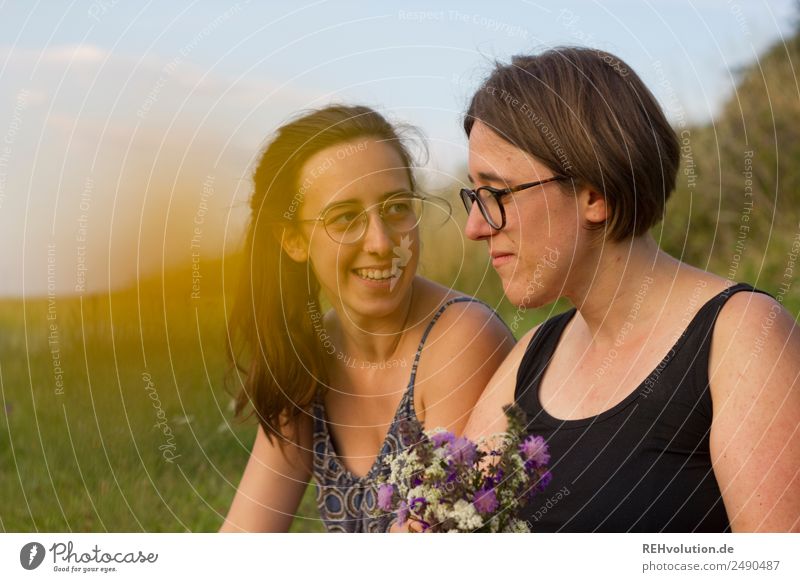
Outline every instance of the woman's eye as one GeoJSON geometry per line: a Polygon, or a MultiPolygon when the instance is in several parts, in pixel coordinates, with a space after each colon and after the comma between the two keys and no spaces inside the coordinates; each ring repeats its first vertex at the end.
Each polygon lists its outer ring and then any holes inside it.
{"type": "Polygon", "coordinates": [[[326,223],[331,224],[345,224],[353,222],[358,217],[358,212],[351,210],[346,210],[344,211],[340,211],[329,214],[326,220],[326,223]]]}
{"type": "Polygon", "coordinates": [[[387,206],[387,213],[392,214],[399,214],[406,213],[410,211],[410,204],[406,202],[393,202],[387,206]]]}
{"type": "Polygon", "coordinates": [[[407,214],[413,211],[413,206],[411,200],[405,198],[401,199],[388,200],[385,206],[385,214],[407,214]]]}

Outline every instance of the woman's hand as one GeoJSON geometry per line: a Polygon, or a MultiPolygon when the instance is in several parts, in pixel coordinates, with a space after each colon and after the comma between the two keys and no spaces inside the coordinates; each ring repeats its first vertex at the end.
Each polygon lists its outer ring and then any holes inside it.
{"type": "Polygon", "coordinates": [[[389,529],[389,533],[426,533],[421,523],[412,519],[410,519],[399,525],[395,519],[389,529]]]}

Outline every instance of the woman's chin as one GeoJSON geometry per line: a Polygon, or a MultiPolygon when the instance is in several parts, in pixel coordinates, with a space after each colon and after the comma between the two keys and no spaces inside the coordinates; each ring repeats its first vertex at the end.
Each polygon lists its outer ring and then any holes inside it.
{"type": "Polygon", "coordinates": [[[410,291],[411,279],[407,280],[403,275],[380,281],[366,280],[354,275],[353,284],[349,291],[354,292],[351,296],[351,301],[344,301],[349,304],[354,316],[381,318],[386,317],[404,309],[404,299],[410,291]]]}
{"type": "Polygon", "coordinates": [[[380,300],[373,299],[369,300],[367,299],[353,302],[347,305],[348,317],[355,321],[360,321],[381,320],[398,313],[401,308],[399,302],[388,297],[380,300]]]}
{"type": "Polygon", "coordinates": [[[508,285],[504,285],[504,293],[507,299],[510,303],[518,308],[534,309],[543,305],[535,289],[532,289],[528,286],[512,281],[508,285]]]}

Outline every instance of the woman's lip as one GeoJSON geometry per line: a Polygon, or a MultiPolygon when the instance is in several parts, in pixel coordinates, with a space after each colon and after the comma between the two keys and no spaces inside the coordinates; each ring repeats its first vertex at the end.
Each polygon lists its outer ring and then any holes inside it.
{"type": "MultiPolygon", "coordinates": [[[[366,286],[370,288],[377,289],[390,289],[393,278],[378,280],[369,279],[361,277],[353,270],[353,276],[360,282],[366,286]]],[[[399,279],[400,275],[402,275],[402,269],[394,280],[399,279]]]]}
{"type": "Polygon", "coordinates": [[[498,254],[492,255],[491,259],[492,261],[492,267],[496,268],[507,263],[511,261],[514,255],[509,253],[510,254],[502,254],[498,254]]]}
{"type": "Polygon", "coordinates": [[[382,266],[365,266],[353,268],[352,271],[365,270],[377,270],[381,271],[389,269],[389,270],[393,268],[391,264],[388,265],[382,266]]]}

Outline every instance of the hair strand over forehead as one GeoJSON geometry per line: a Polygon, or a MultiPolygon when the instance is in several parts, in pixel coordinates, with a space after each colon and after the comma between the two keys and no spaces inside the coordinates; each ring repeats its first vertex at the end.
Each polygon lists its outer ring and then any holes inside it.
{"type": "Polygon", "coordinates": [[[661,220],[667,200],[675,186],[680,157],[678,140],[656,99],[634,71],[622,60],[608,52],[582,47],[559,47],[534,55],[518,55],[508,64],[498,63],[473,97],[464,119],[464,128],[468,137],[475,122],[479,121],[507,142],[540,160],[555,172],[566,175],[604,195],[610,208],[610,219],[595,227],[606,228],[609,240],[621,240],[643,234],[661,220]]]}

